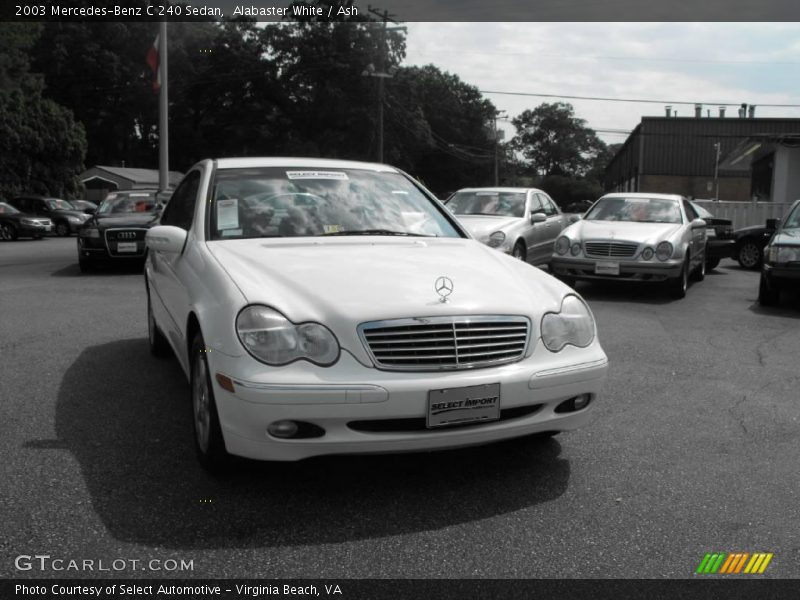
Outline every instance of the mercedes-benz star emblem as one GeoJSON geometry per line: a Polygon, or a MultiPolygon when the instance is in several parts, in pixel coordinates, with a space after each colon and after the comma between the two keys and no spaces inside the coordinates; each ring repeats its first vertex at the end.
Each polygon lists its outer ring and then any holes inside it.
{"type": "Polygon", "coordinates": [[[443,303],[448,302],[448,296],[453,292],[454,284],[450,278],[442,276],[436,279],[435,285],[435,289],[436,293],[440,296],[439,300],[443,303]]]}

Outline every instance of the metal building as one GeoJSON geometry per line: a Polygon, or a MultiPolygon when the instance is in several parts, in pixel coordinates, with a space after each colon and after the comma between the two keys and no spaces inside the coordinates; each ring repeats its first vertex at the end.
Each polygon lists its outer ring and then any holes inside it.
{"type": "Polygon", "coordinates": [[[745,201],[754,199],[769,200],[759,196],[760,188],[754,188],[751,178],[750,165],[746,163],[732,167],[729,162],[726,169],[722,160],[747,139],[756,136],[770,136],[800,133],[800,119],[774,118],[754,118],[754,106],[748,111],[743,106],[738,117],[725,117],[724,109],[720,109],[719,116],[701,116],[702,109],[696,110],[694,117],[644,117],[613,158],[605,170],[605,188],[610,191],[635,191],[661,193],[676,193],[696,198],[745,201]]]}

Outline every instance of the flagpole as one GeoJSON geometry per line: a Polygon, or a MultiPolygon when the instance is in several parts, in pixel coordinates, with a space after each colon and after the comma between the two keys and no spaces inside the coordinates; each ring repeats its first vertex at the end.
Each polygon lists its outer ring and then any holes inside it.
{"type": "Polygon", "coordinates": [[[162,20],[159,25],[160,36],[159,49],[159,74],[160,78],[159,101],[159,191],[169,190],[168,118],[168,91],[167,58],[168,47],[167,38],[167,20],[162,20]]]}

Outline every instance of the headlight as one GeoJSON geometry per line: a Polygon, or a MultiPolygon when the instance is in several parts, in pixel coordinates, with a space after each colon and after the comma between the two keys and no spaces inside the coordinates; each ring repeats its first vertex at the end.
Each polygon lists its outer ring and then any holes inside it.
{"type": "Polygon", "coordinates": [[[20,221],[22,225],[33,226],[40,226],[40,224],[37,220],[27,219],[24,218],[20,221]]]}
{"type": "Polygon", "coordinates": [[[661,261],[665,261],[672,257],[673,251],[673,247],[671,243],[665,241],[658,244],[656,248],[656,257],[661,261]]]}
{"type": "Polygon", "coordinates": [[[567,237],[563,236],[559,237],[555,244],[555,250],[557,254],[561,255],[565,255],[569,251],[570,247],[570,241],[567,237]]]}
{"type": "Polygon", "coordinates": [[[778,246],[771,246],[768,251],[768,262],[773,263],[784,263],[800,261],[800,247],[776,245],[778,246]]]}
{"type": "Polygon", "coordinates": [[[573,256],[577,256],[581,251],[581,244],[576,242],[577,243],[572,244],[570,251],[572,255],[573,256]]]}
{"type": "Polygon", "coordinates": [[[506,238],[505,234],[501,231],[496,231],[490,235],[487,244],[491,247],[496,248],[500,246],[504,242],[506,238]]]}
{"type": "Polygon", "coordinates": [[[75,216],[68,216],[67,218],[69,222],[76,223],[81,223],[86,219],[75,216]]]}
{"type": "Polygon", "coordinates": [[[79,231],[79,236],[89,238],[100,238],[99,230],[96,228],[84,228],[79,231]]]}
{"type": "Polygon", "coordinates": [[[340,350],[338,342],[333,334],[321,324],[310,322],[295,325],[281,314],[273,309],[263,306],[248,306],[240,312],[236,320],[237,335],[245,348],[255,359],[270,365],[284,365],[299,359],[303,359],[324,366],[329,366],[338,360],[340,350]]]}
{"type": "Polygon", "coordinates": [[[645,247],[641,254],[641,258],[644,260],[650,260],[652,259],[654,254],[654,250],[649,247],[645,247]]]}
{"type": "Polygon", "coordinates": [[[592,343],[595,333],[595,326],[593,318],[588,308],[582,300],[573,295],[567,295],[562,302],[561,309],[559,313],[546,313],[542,319],[541,326],[541,336],[546,347],[553,352],[558,352],[569,344],[579,347],[585,347],[592,343]]]}

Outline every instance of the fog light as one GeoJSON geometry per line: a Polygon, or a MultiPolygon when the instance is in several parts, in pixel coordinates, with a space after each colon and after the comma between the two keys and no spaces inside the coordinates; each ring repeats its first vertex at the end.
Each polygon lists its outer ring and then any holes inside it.
{"type": "Polygon", "coordinates": [[[587,407],[592,400],[591,394],[583,394],[564,401],[557,406],[554,412],[557,413],[567,413],[579,411],[587,407]]]}
{"type": "Polygon", "coordinates": [[[293,438],[297,433],[299,428],[296,422],[289,420],[283,420],[274,422],[267,427],[267,432],[274,437],[283,438],[293,438]]]}
{"type": "Polygon", "coordinates": [[[582,394],[574,399],[573,406],[574,404],[574,410],[581,410],[587,406],[590,402],[591,398],[590,394],[582,394]]]}

